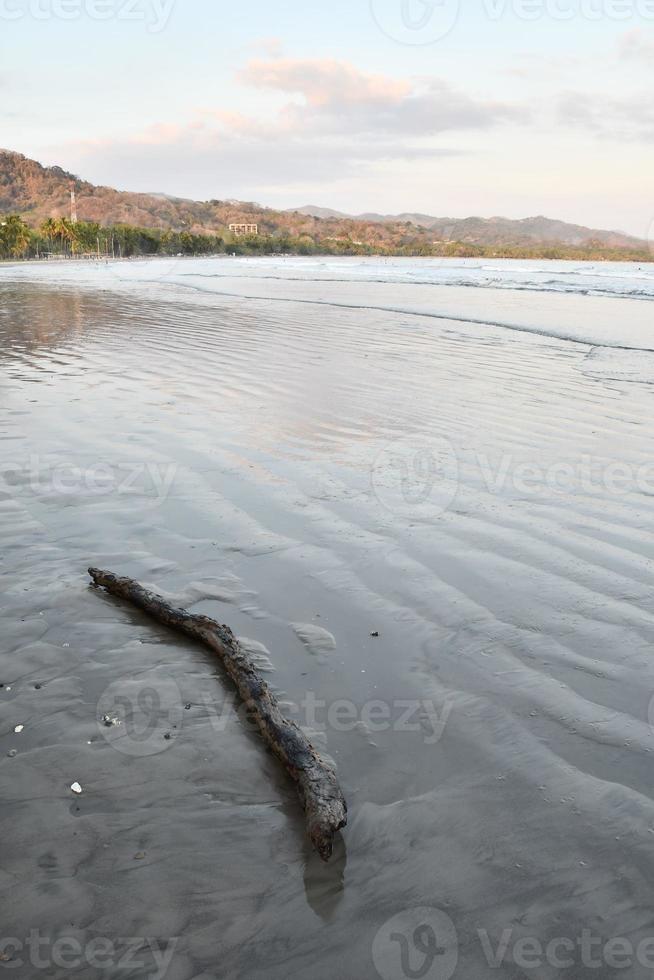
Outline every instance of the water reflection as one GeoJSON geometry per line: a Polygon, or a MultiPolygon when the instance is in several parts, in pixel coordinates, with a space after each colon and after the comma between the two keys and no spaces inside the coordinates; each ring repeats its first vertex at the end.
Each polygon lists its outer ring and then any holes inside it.
{"type": "Polygon", "coordinates": [[[312,848],[309,841],[305,840],[303,848],[305,865],[304,876],[304,883],[307,901],[315,913],[326,923],[334,919],[344,898],[345,878],[347,863],[347,849],[344,837],[340,833],[335,837],[333,857],[329,864],[325,864],[318,856],[312,848]]]}
{"type": "Polygon", "coordinates": [[[57,291],[51,289],[27,286],[6,286],[0,286],[0,358],[5,354],[17,351],[32,352],[39,350],[54,350],[63,344],[77,341],[92,324],[98,307],[97,300],[75,291],[57,291]]]}

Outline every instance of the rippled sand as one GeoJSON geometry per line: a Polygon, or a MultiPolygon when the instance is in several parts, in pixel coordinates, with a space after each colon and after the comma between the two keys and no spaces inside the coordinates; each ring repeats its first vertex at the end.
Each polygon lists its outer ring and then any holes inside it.
{"type": "Polygon", "coordinates": [[[26,952],[12,976],[110,980],[160,976],[153,951],[171,950],[166,980],[408,977],[450,980],[444,952],[421,974],[424,956],[411,947],[410,973],[400,959],[401,942],[383,937],[387,920],[412,908],[435,907],[450,916],[458,937],[457,979],[652,977],[646,966],[538,964],[530,971],[513,961],[518,938],[623,937],[634,945],[654,935],[654,708],[654,570],[651,352],[636,348],[651,321],[649,301],[401,284],[298,282],[229,279],[212,292],[163,278],[146,281],[104,272],[75,285],[69,266],[60,275],[5,271],[0,285],[1,465],[0,744],[3,935],[24,940],[35,927],[53,941],[140,938],[139,965],[31,967],[26,952]],[[134,576],[181,603],[227,622],[248,644],[279,696],[336,765],[350,805],[350,823],[329,867],[309,851],[295,793],[252,732],[210,656],[87,586],[89,563],[134,576]],[[489,966],[480,932],[495,949],[508,929],[508,953],[496,968],[489,966]],[[582,319],[585,342],[563,339],[582,319]]]}

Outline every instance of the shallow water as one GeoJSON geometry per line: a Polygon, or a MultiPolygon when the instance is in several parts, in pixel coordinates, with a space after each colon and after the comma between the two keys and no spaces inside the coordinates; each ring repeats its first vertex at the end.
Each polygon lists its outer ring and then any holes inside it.
{"type": "Polygon", "coordinates": [[[386,282],[373,262],[324,263],[319,277],[312,262],[202,260],[189,262],[5,267],[0,273],[2,619],[0,656],[3,932],[23,943],[34,928],[45,938],[38,969],[27,946],[13,951],[13,976],[194,980],[217,978],[514,978],[652,977],[654,925],[654,659],[654,466],[650,452],[654,372],[652,304],[641,297],[582,295],[596,269],[577,272],[583,282],[572,294],[525,290],[512,264],[493,263],[496,281],[479,288],[445,283],[450,268],[387,263],[386,282]],[[350,823],[329,867],[310,854],[294,792],[233,704],[229,687],[208,654],[88,587],[89,563],[134,576],[181,603],[227,622],[247,642],[287,709],[335,762],[350,805],[350,823]],[[103,963],[59,961],[56,939],[74,940],[82,950],[101,936],[117,946],[103,963]],[[127,937],[140,938],[130,964],[127,937]],[[622,958],[606,944],[623,939],[622,958]]]}

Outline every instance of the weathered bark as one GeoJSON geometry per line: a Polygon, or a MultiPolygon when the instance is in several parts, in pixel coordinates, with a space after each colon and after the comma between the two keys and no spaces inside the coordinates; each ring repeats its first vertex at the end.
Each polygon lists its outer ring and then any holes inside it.
{"type": "Polygon", "coordinates": [[[166,626],[176,629],[201,642],[217,654],[255,720],[264,739],[281,762],[297,785],[306,815],[308,834],[322,859],[327,861],[331,858],[334,834],[347,823],[347,806],[334,771],[317,753],[298,725],[284,716],[275,697],[261,677],[249,656],[238,642],[230,629],[206,616],[196,615],[170,605],[160,596],[147,590],[133,580],[90,567],[89,573],[96,584],[116,596],[132,603],[166,626]]]}

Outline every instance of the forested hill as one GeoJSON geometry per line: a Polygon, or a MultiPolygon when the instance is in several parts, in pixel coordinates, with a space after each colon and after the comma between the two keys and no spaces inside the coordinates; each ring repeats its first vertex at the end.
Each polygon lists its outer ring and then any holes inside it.
{"type": "Polygon", "coordinates": [[[311,206],[296,210],[278,211],[253,203],[224,200],[199,202],[156,194],[133,193],[94,185],[58,167],[47,167],[16,152],[0,149],[0,214],[20,214],[32,229],[39,228],[46,219],[70,216],[70,188],[75,188],[79,221],[97,223],[104,227],[121,225],[202,235],[223,235],[231,222],[257,222],[261,236],[286,236],[305,240],[308,246],[329,243],[341,243],[387,253],[408,250],[428,253],[436,246],[466,246],[456,254],[475,254],[475,250],[501,249],[497,254],[510,254],[510,248],[563,246],[593,250],[630,250],[647,254],[646,243],[616,232],[598,231],[545,218],[531,218],[520,221],[501,218],[448,219],[418,214],[392,216],[366,214],[354,217],[311,206]]]}
{"type": "Polygon", "coordinates": [[[347,219],[366,222],[407,223],[429,230],[433,239],[478,243],[482,245],[522,245],[556,243],[571,246],[579,246],[592,241],[608,247],[618,247],[633,248],[643,244],[640,240],[618,231],[598,230],[542,216],[521,219],[470,217],[462,219],[437,217],[420,213],[406,213],[395,215],[368,213],[354,216],[320,207],[309,205],[298,209],[299,213],[329,219],[347,219]]]}

